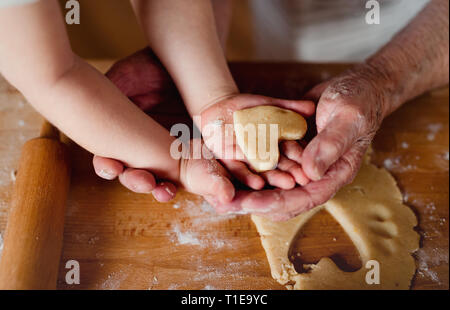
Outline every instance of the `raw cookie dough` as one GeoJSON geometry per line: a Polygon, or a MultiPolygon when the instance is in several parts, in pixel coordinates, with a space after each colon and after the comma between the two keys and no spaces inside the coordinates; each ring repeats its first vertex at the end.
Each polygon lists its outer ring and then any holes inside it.
{"type": "Polygon", "coordinates": [[[272,170],[276,168],[279,158],[279,151],[278,144],[280,140],[298,140],[302,138],[306,132],[307,128],[307,124],[304,118],[299,114],[295,112],[273,106],[259,106],[257,107],[236,111],[233,113],[234,127],[237,143],[243,152],[252,168],[258,172],[272,170]],[[266,157],[258,151],[258,143],[266,143],[262,144],[267,155],[266,157]],[[270,124],[276,124],[278,128],[274,127],[274,129],[278,129],[277,134],[270,134],[270,124]],[[248,130],[254,129],[253,140],[248,130]],[[265,142],[259,140],[265,138],[265,142]]]}
{"type": "Polygon", "coordinates": [[[289,289],[408,289],[416,268],[414,259],[411,254],[419,248],[419,234],[412,229],[417,225],[417,220],[412,210],[402,203],[402,196],[393,177],[385,169],[380,169],[370,163],[367,156],[354,182],[341,189],[334,198],[323,205],[315,208],[286,222],[274,222],[258,216],[251,216],[257,228],[270,265],[272,277],[289,289]],[[341,225],[353,242],[359,252],[362,263],[362,268],[354,272],[345,272],[339,269],[330,258],[324,257],[316,265],[309,265],[311,272],[298,274],[288,257],[290,247],[301,227],[318,212],[325,208],[341,225]],[[366,263],[373,259],[379,263],[380,279],[380,284],[366,284],[366,274],[373,268],[366,263]]]}

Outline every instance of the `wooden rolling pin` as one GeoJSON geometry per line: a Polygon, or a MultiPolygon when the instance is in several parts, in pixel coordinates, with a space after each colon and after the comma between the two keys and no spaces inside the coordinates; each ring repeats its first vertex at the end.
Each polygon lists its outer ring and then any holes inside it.
{"type": "Polygon", "coordinates": [[[46,121],[42,127],[40,137],[29,141],[23,147],[17,176],[13,192],[9,215],[4,237],[4,247],[0,262],[0,289],[17,289],[21,290],[34,289],[56,289],[57,279],[62,246],[63,232],[66,203],[70,180],[70,163],[69,152],[66,145],[60,141],[59,131],[46,121]]]}

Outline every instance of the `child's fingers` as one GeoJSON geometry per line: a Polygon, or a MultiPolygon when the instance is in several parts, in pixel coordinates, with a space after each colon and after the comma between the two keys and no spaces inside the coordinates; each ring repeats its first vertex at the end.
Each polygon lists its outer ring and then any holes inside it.
{"type": "Polygon", "coordinates": [[[156,182],[154,177],[149,171],[139,169],[127,168],[123,173],[119,175],[119,182],[127,188],[134,192],[139,193],[151,193],[156,186],[156,182]]]}
{"type": "Polygon", "coordinates": [[[118,161],[113,159],[107,158],[102,157],[94,155],[93,159],[93,163],[94,169],[97,175],[103,179],[112,180],[119,176],[123,171],[123,164],[118,161]]]}
{"type": "Polygon", "coordinates": [[[261,174],[268,184],[281,189],[288,190],[294,188],[296,183],[293,177],[288,173],[283,171],[277,170],[269,170],[271,171],[266,171],[261,173],[261,174]]]}
{"type": "Polygon", "coordinates": [[[289,159],[299,164],[301,164],[301,158],[303,153],[303,149],[297,141],[282,141],[280,147],[280,149],[281,153],[289,159]]]}
{"type": "Polygon", "coordinates": [[[284,171],[290,174],[294,179],[296,183],[303,186],[309,183],[309,179],[304,172],[300,165],[296,162],[289,159],[284,156],[280,156],[280,160],[278,164],[277,169],[284,171]]]}
{"type": "Polygon", "coordinates": [[[156,183],[154,176],[149,171],[144,170],[128,168],[124,170],[123,165],[118,161],[111,159],[98,156],[94,156],[93,163],[96,174],[105,179],[112,180],[118,177],[122,185],[134,192],[139,193],[152,193],[156,200],[160,202],[166,202],[172,200],[176,194],[176,186],[167,182],[156,183]]]}
{"type": "Polygon", "coordinates": [[[152,193],[155,199],[160,202],[167,202],[173,199],[176,195],[176,186],[171,183],[166,182],[162,182],[158,184],[157,184],[155,188],[153,189],[152,193]]]}
{"type": "Polygon", "coordinates": [[[264,179],[260,176],[254,173],[249,170],[245,163],[235,160],[222,160],[222,162],[228,170],[237,180],[255,190],[259,190],[263,188],[265,184],[264,179]]]}

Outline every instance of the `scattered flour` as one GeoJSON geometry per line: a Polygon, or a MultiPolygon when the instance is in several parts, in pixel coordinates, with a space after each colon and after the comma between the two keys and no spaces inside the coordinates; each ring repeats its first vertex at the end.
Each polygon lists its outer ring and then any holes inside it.
{"type": "Polygon", "coordinates": [[[419,263],[418,266],[417,274],[422,277],[428,278],[436,283],[441,284],[441,281],[436,271],[432,271],[433,267],[437,266],[443,263],[448,265],[448,252],[442,249],[438,248],[433,248],[430,254],[427,254],[424,249],[419,249],[416,253],[416,257],[419,263]]]}
{"type": "Polygon", "coordinates": [[[180,285],[178,284],[171,284],[170,286],[169,284],[168,290],[177,290],[178,289],[180,285]]]}
{"type": "Polygon", "coordinates": [[[401,146],[403,149],[408,149],[409,148],[409,144],[407,142],[403,142],[402,141],[401,146]]]}
{"type": "Polygon", "coordinates": [[[397,172],[402,172],[414,170],[418,169],[419,168],[415,165],[410,165],[412,164],[405,165],[401,163],[401,158],[402,157],[398,156],[394,158],[388,158],[384,160],[383,165],[386,169],[391,171],[395,170],[397,172]]]}
{"type": "Polygon", "coordinates": [[[177,243],[183,245],[187,244],[196,245],[202,245],[199,240],[193,232],[181,232],[179,225],[175,225],[173,232],[175,235],[177,243]]]}
{"type": "Polygon", "coordinates": [[[88,244],[93,245],[100,239],[98,236],[93,236],[88,239],[88,244]]]}
{"type": "Polygon", "coordinates": [[[383,164],[386,169],[391,170],[400,164],[400,159],[401,158],[397,157],[392,159],[390,158],[388,158],[384,160],[383,164]]]}
{"type": "Polygon", "coordinates": [[[197,202],[189,200],[185,200],[187,201],[183,201],[181,205],[179,204],[177,209],[182,207],[183,209],[189,217],[191,223],[199,227],[206,227],[212,224],[224,222],[235,218],[238,213],[226,215],[220,215],[216,213],[214,208],[207,202],[203,200],[201,202],[197,202]]]}
{"type": "Polygon", "coordinates": [[[10,185],[11,177],[11,173],[10,168],[4,167],[0,167],[0,186],[7,186],[9,183],[10,185]]]}
{"type": "Polygon", "coordinates": [[[336,93],[332,93],[330,96],[330,99],[333,100],[334,100],[340,96],[341,95],[337,92],[334,92],[336,93]]]}
{"type": "Polygon", "coordinates": [[[204,290],[218,290],[216,288],[210,285],[206,285],[203,289],[204,290]]]}
{"type": "Polygon", "coordinates": [[[430,124],[427,126],[428,132],[427,136],[427,140],[432,141],[434,141],[437,133],[442,130],[443,125],[439,123],[434,123],[436,124],[430,124]]]}
{"type": "Polygon", "coordinates": [[[438,228],[438,226],[442,226],[447,222],[446,218],[440,217],[436,212],[436,208],[435,203],[431,202],[426,205],[424,212],[424,217],[427,221],[431,222],[433,222],[428,225],[427,229],[423,234],[424,239],[429,240],[435,239],[436,238],[440,238],[442,234],[441,233],[438,228]]]}
{"type": "Polygon", "coordinates": [[[101,284],[101,289],[106,290],[116,290],[120,288],[121,284],[128,276],[127,274],[121,271],[117,272],[114,272],[109,275],[108,276],[106,280],[101,284]]]}
{"type": "Polygon", "coordinates": [[[203,247],[209,247],[215,249],[220,249],[227,246],[232,246],[225,241],[226,240],[220,238],[220,231],[213,230],[212,226],[237,218],[237,214],[220,215],[216,213],[214,208],[207,202],[203,200],[191,201],[193,200],[186,200],[173,205],[173,209],[179,209],[189,217],[185,218],[185,222],[176,223],[168,234],[171,236],[171,241],[178,244],[183,245],[188,244],[203,247]],[[194,227],[194,230],[190,230],[184,227],[194,227]]]}
{"type": "Polygon", "coordinates": [[[208,233],[201,234],[196,232],[190,231],[181,231],[180,225],[176,224],[173,229],[171,233],[168,234],[172,236],[171,241],[176,243],[180,245],[196,245],[202,247],[212,247],[217,249],[222,248],[226,245],[225,241],[221,240],[218,236],[208,233]]]}

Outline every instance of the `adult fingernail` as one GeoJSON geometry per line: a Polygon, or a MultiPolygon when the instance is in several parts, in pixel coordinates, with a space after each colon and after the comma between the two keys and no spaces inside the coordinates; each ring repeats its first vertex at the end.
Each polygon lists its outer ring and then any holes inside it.
{"type": "Polygon", "coordinates": [[[314,181],[316,181],[320,180],[323,176],[325,168],[325,165],[323,161],[318,157],[317,157],[314,162],[315,162],[314,169],[314,177],[313,175],[314,181]]]}
{"type": "Polygon", "coordinates": [[[102,169],[101,171],[100,169],[99,175],[103,178],[108,180],[112,180],[117,176],[111,171],[106,169],[102,169]]]}

